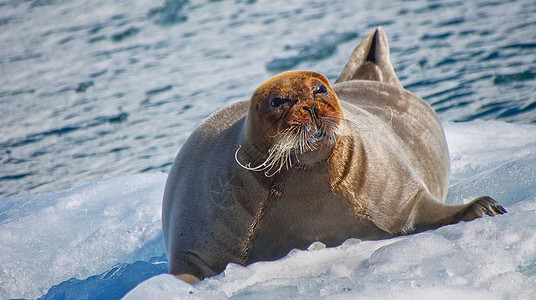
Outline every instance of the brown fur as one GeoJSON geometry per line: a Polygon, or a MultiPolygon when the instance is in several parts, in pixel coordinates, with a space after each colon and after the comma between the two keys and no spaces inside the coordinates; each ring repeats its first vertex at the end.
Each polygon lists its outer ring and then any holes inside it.
{"type": "Polygon", "coordinates": [[[254,142],[260,151],[267,151],[274,143],[274,138],[282,131],[288,128],[291,124],[296,123],[311,122],[310,114],[302,108],[311,105],[313,102],[318,104],[318,114],[340,118],[342,117],[342,111],[335,93],[332,89],[327,78],[319,73],[306,71],[290,71],[274,76],[256,89],[252,96],[247,119],[247,134],[251,136],[260,137],[265,137],[254,142]],[[292,101],[283,105],[290,108],[289,110],[283,109],[274,110],[270,108],[269,103],[275,96],[292,101]],[[324,84],[329,91],[329,95],[317,95],[316,100],[313,96],[313,89],[320,83],[324,84]]]}

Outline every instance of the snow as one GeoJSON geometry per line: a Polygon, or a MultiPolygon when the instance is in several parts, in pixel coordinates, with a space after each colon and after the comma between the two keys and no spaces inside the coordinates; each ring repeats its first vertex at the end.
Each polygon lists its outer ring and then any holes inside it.
{"type": "Polygon", "coordinates": [[[0,299],[11,297],[34,297],[42,295],[53,285],[73,277],[84,278],[102,272],[119,262],[132,262],[151,258],[155,252],[163,252],[160,221],[162,197],[166,174],[153,174],[135,175],[113,178],[105,178],[70,189],[28,196],[17,196],[0,199],[0,269],[0,299]]]}
{"type": "MultiPolygon", "coordinates": [[[[536,299],[536,126],[503,123],[495,121],[474,121],[466,123],[444,123],[452,161],[452,182],[447,203],[461,203],[480,195],[489,194],[506,207],[508,214],[448,226],[432,231],[380,241],[365,241],[350,239],[338,247],[328,248],[320,243],[314,243],[306,251],[294,250],[282,259],[272,262],[259,262],[246,267],[230,264],[222,274],[204,280],[192,287],[167,274],[158,275],[143,282],[126,295],[125,299],[161,299],[268,298],[407,299],[425,298],[432,299],[468,298],[475,299],[536,299]]],[[[38,297],[44,294],[53,286],[73,278],[85,279],[90,276],[103,273],[100,277],[119,276],[109,270],[118,264],[144,261],[164,255],[161,233],[161,203],[166,174],[154,173],[102,179],[69,189],[33,195],[16,196],[0,199],[0,298],[38,297]]],[[[137,264],[137,272],[148,270],[152,264],[137,264]]],[[[98,284],[89,288],[97,292],[98,284]]]]}
{"type": "MultiPolygon", "coordinates": [[[[281,260],[273,262],[259,262],[246,267],[231,265],[220,275],[195,284],[193,294],[211,292],[216,296],[236,298],[288,298],[311,299],[317,298],[356,299],[453,299],[457,297],[467,299],[533,299],[536,295],[536,279],[534,265],[536,254],[536,221],[534,217],[536,210],[536,201],[532,200],[511,208],[508,215],[477,220],[415,235],[380,241],[363,241],[351,239],[336,248],[325,248],[318,242],[307,251],[295,250],[281,260]]],[[[124,299],[144,299],[137,294],[168,278],[161,275],[131,291],[124,299]]],[[[179,295],[176,290],[169,290],[169,294],[158,293],[158,299],[171,299],[179,295]]]]}

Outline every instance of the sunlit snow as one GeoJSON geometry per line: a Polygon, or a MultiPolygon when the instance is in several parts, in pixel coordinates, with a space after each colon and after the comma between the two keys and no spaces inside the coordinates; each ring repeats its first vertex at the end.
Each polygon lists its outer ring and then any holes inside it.
{"type": "MultiPolygon", "coordinates": [[[[404,299],[427,298],[451,299],[457,297],[483,299],[518,298],[528,299],[536,296],[536,126],[516,125],[493,121],[476,121],[467,123],[444,123],[452,161],[452,182],[448,203],[460,203],[480,195],[490,195],[507,208],[508,214],[445,227],[419,234],[378,241],[348,240],[339,247],[327,248],[322,243],[315,243],[306,251],[295,250],[276,262],[261,262],[246,267],[231,265],[220,275],[205,280],[191,287],[167,275],[160,275],[142,283],[127,295],[127,299],[146,299],[150,294],[162,299],[179,296],[207,298],[222,297],[245,298],[261,295],[265,298],[290,297],[298,298],[325,297],[357,299],[362,298],[391,298],[404,299]]],[[[164,255],[161,234],[161,203],[166,174],[154,173],[102,179],[70,189],[34,195],[9,197],[0,200],[0,256],[0,298],[19,297],[40,297],[53,286],[74,277],[81,279],[107,271],[116,264],[143,261],[164,255]]]]}

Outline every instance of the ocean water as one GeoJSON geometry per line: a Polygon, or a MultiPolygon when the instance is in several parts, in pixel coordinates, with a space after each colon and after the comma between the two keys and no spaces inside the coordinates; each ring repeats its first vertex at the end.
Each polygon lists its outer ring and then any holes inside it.
{"type": "Polygon", "coordinates": [[[276,73],[290,69],[311,69],[325,74],[332,80],[338,76],[351,51],[364,35],[379,25],[383,26],[390,40],[393,65],[404,86],[430,103],[443,121],[464,121],[479,119],[535,124],[536,120],[536,6],[533,1],[404,1],[395,5],[389,1],[249,1],[111,1],[13,0],[0,2],[0,191],[0,196],[30,194],[67,188],[108,175],[114,176],[158,171],[167,172],[177,151],[192,130],[206,117],[223,106],[248,98],[258,85],[276,73]]]}
{"type": "MultiPolygon", "coordinates": [[[[473,263],[474,271],[451,272],[434,264],[430,268],[452,279],[452,285],[441,286],[439,281],[414,281],[427,292],[449,291],[458,284],[480,297],[493,293],[490,282],[506,282],[511,287],[505,295],[522,298],[535,290],[535,226],[532,214],[535,206],[536,96],[536,5],[533,0],[505,1],[329,1],[202,1],[0,0],[0,209],[0,298],[37,297],[50,292],[96,295],[100,289],[119,298],[139,282],[166,269],[159,224],[162,187],[174,157],[187,137],[203,119],[221,107],[248,98],[258,85],[276,73],[291,69],[316,70],[334,80],[363,35],[381,25],[389,37],[393,65],[404,87],[426,100],[437,111],[449,138],[453,172],[449,201],[456,204],[487,192],[508,208],[509,215],[427,234],[402,239],[413,246],[437,244],[442,258],[462,255],[467,262],[479,256],[477,252],[492,248],[491,260],[510,257],[504,270],[497,261],[473,263]],[[487,263],[498,269],[479,281],[487,263]],[[466,237],[472,235],[487,241],[472,246],[466,237]],[[466,252],[450,249],[443,239],[466,252]],[[500,240],[503,226],[508,239],[500,240]]],[[[252,271],[233,268],[217,279],[200,284],[199,291],[208,291],[229,298],[270,291],[275,295],[330,296],[341,290],[327,291],[333,279],[348,278],[351,292],[363,287],[373,295],[386,296],[398,286],[377,283],[356,280],[360,275],[378,279],[382,271],[347,265],[347,273],[327,268],[328,262],[318,261],[319,269],[306,275],[279,280],[272,265],[252,268],[274,270],[246,284],[227,287],[223,285],[252,271]]],[[[362,263],[388,244],[356,243],[338,250],[341,257],[365,247],[369,257],[356,258],[362,263]]],[[[418,269],[418,262],[410,266],[392,265],[395,274],[413,274],[408,269],[418,269]]],[[[292,260],[272,263],[288,270],[301,265],[292,260]]],[[[398,240],[390,244],[395,249],[405,249],[398,240]]],[[[387,259],[379,254],[377,264],[387,263],[387,259]]]]}

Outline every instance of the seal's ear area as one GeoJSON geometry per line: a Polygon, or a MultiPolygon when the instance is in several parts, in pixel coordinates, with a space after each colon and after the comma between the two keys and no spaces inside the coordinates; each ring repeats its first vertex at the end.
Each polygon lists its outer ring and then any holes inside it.
{"type": "Polygon", "coordinates": [[[328,78],[322,74],[316,72],[310,71],[287,71],[274,76],[262,84],[257,88],[252,96],[252,102],[259,103],[264,99],[268,99],[270,94],[276,91],[283,93],[289,88],[293,90],[300,84],[304,81],[309,78],[315,78],[319,80],[326,85],[329,90],[334,93],[330,85],[328,78]]]}
{"type": "Polygon", "coordinates": [[[323,83],[328,86],[330,86],[329,79],[325,76],[322,74],[316,72],[310,71],[308,71],[307,74],[308,75],[315,78],[319,80],[323,83]]]}
{"type": "Polygon", "coordinates": [[[272,77],[258,87],[253,94],[251,99],[259,103],[267,99],[270,94],[274,91],[280,91],[281,89],[282,83],[287,82],[289,78],[295,77],[301,72],[297,71],[288,71],[276,75],[272,77]]]}
{"type": "Polygon", "coordinates": [[[344,68],[339,77],[335,82],[336,83],[353,80],[369,80],[390,83],[402,87],[400,82],[397,77],[393,67],[390,61],[390,53],[386,34],[381,27],[379,27],[367,35],[363,40],[353,51],[350,58],[344,68]]]}

